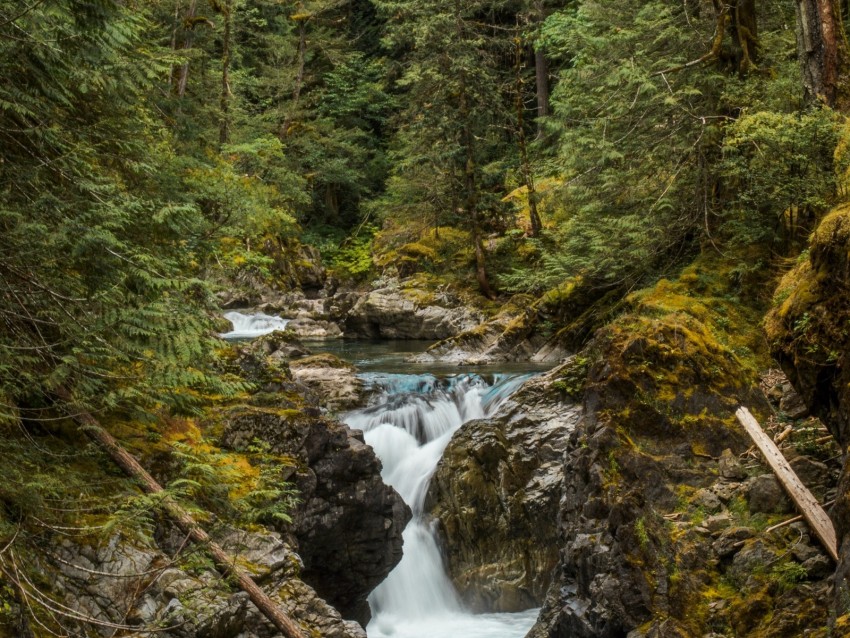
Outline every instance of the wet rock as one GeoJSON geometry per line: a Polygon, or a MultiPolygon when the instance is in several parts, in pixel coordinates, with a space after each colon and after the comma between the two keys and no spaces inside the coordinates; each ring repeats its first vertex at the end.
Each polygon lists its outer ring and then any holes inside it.
{"type": "Polygon", "coordinates": [[[289,365],[294,379],[302,383],[315,392],[323,405],[333,411],[343,411],[352,409],[361,403],[363,396],[363,382],[357,375],[356,367],[333,355],[327,354],[319,354],[294,361],[289,365]]]}
{"type": "MultiPolygon", "coordinates": [[[[558,376],[557,371],[529,381],[490,419],[466,423],[452,438],[432,480],[428,495],[431,512],[440,522],[440,530],[447,556],[448,571],[464,603],[474,611],[517,611],[540,605],[544,599],[558,555],[557,517],[564,476],[562,459],[568,438],[580,414],[579,408],[565,403],[551,385],[558,376]]],[[[608,513],[600,510],[594,514],[603,517],[608,513]]]]}
{"type": "Polygon", "coordinates": [[[749,510],[753,513],[767,513],[780,514],[792,512],[792,506],[784,490],[777,479],[770,473],[753,478],[749,483],[747,495],[749,510]]]}
{"type": "Polygon", "coordinates": [[[280,529],[293,535],[298,544],[298,552],[304,564],[302,578],[313,586],[346,617],[366,623],[370,614],[366,597],[386,576],[401,558],[402,532],[410,516],[410,511],[395,491],[383,483],[380,474],[381,466],[371,447],[363,443],[361,434],[338,422],[292,410],[246,407],[232,409],[226,416],[222,444],[233,449],[243,449],[255,439],[268,443],[273,453],[298,459],[289,479],[296,484],[301,501],[291,514],[293,523],[280,529]]]}
{"type": "Polygon", "coordinates": [[[400,283],[393,281],[386,287],[371,291],[359,298],[344,319],[345,334],[349,337],[396,339],[411,339],[436,340],[445,339],[475,327],[482,319],[481,315],[447,296],[433,296],[424,291],[400,288],[400,283]]]}

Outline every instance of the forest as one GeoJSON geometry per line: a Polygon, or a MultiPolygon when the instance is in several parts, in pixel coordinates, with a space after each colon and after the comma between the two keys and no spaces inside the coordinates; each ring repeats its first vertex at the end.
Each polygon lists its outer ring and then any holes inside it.
{"type": "MultiPolygon", "coordinates": [[[[312,549],[300,448],[232,433],[247,413],[281,419],[302,434],[352,408],[324,405],[300,384],[297,367],[278,340],[254,347],[222,341],[224,309],[245,308],[291,317],[317,299],[328,301],[314,320],[338,324],[345,337],[428,339],[430,362],[516,362],[551,352],[552,402],[582,406],[584,418],[556,448],[562,483],[604,510],[613,549],[606,557],[571,545],[576,535],[600,533],[585,510],[552,514],[552,558],[541,561],[539,582],[522,601],[544,610],[529,636],[550,637],[850,635],[850,501],[843,455],[850,440],[850,356],[848,274],[850,247],[850,2],[836,0],[0,0],[0,443],[0,636],[180,635],[171,616],[146,617],[133,605],[108,609],[55,580],[80,546],[97,548],[118,536],[162,552],[145,569],[180,569],[196,575],[226,565],[218,589],[239,589],[227,560],[184,551],[165,519],[186,515],[231,552],[224,529],[276,529],[329,611],[315,612],[299,589],[283,607],[310,635],[361,636],[310,620],[309,613],[367,624],[366,597],[390,569],[331,576],[312,549]],[[750,549],[783,511],[756,520],[746,492],[706,505],[704,479],[722,476],[727,448],[743,459],[749,447],[732,415],[743,404],[777,428],[822,428],[795,451],[833,472],[826,489],[842,555],[821,573],[787,558],[792,543],[783,536],[752,582],[735,581],[732,553],[702,563],[693,530],[710,529],[710,517],[729,514],[728,528],[755,530],[730,541],[750,549]],[[354,317],[375,290],[401,295],[411,307],[474,318],[450,329],[403,328],[400,311],[354,317]],[[796,420],[772,405],[764,371],[778,369],[807,408],[796,420]],[[593,601],[586,618],[566,620],[559,595],[593,601]],[[136,470],[114,462],[116,450],[145,467],[158,491],[145,491],[136,470]],[[600,584],[603,575],[629,572],[638,586],[621,574],[622,601],[600,584]],[[361,579],[360,589],[326,584],[361,579]]],[[[401,558],[400,534],[409,516],[373,476],[388,527],[369,538],[393,565],[401,558]]],[[[202,605],[185,618],[187,636],[255,636],[230,627],[202,605]]],[[[94,551],[84,555],[92,576],[111,561],[94,551]]],[[[121,597],[89,585],[91,599],[121,597]]],[[[520,611],[483,603],[476,611],[520,611]]]]}

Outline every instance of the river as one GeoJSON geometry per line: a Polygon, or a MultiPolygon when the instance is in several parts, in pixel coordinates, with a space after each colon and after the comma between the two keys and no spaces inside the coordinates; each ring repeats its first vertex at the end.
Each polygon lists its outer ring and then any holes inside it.
{"type": "MultiPolygon", "coordinates": [[[[423,507],[429,482],[452,435],[466,422],[492,415],[504,401],[541,367],[523,364],[504,364],[460,370],[455,366],[412,364],[405,361],[408,355],[423,351],[428,344],[423,342],[397,341],[379,342],[333,340],[303,343],[314,352],[330,352],[357,365],[371,397],[367,406],[341,416],[349,426],[363,431],[367,443],[371,445],[382,462],[384,481],[395,488],[412,510],[413,518],[404,531],[404,558],[369,598],[374,615],[366,630],[370,638],[523,638],[536,619],[538,610],[533,609],[518,613],[472,614],[465,610],[447,574],[433,524],[423,507]]],[[[232,338],[246,337],[247,331],[264,334],[278,327],[267,316],[233,315],[234,330],[225,336],[232,338]]]]}

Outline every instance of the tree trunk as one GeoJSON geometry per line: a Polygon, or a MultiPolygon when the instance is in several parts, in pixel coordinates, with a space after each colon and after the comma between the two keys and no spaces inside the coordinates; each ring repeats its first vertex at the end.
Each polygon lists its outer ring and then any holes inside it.
{"type": "MultiPolygon", "coordinates": [[[[538,117],[547,117],[550,113],[550,104],[549,71],[548,62],[543,52],[539,47],[535,47],[535,71],[538,107],[538,117]]],[[[545,10],[542,2],[538,0],[535,5],[536,20],[539,26],[545,19],[545,10]]],[[[538,133],[540,128],[538,124],[538,133]]]]}
{"type": "Polygon", "coordinates": [[[732,33],[738,70],[742,75],[755,68],[758,58],[758,32],[755,0],[736,0],[732,5],[731,17],[732,27],[732,33]]]}
{"type": "Polygon", "coordinates": [[[517,123],[518,146],[520,152],[521,170],[527,193],[531,231],[530,236],[538,237],[542,229],[542,225],[537,206],[537,194],[532,170],[529,159],[525,129],[525,106],[523,98],[522,64],[523,56],[523,48],[521,40],[517,37],[516,42],[515,84],[515,104],[517,123]]]}
{"type": "Polygon", "coordinates": [[[843,112],[850,110],[850,86],[848,86],[848,45],[841,18],[841,8],[839,0],[796,0],[798,53],[802,68],[803,82],[807,95],[810,99],[819,100],[831,107],[843,112]]]}
{"type": "Polygon", "coordinates": [[[223,145],[228,143],[230,138],[230,108],[231,94],[229,73],[232,57],[232,32],[233,18],[232,13],[233,5],[232,0],[225,0],[222,6],[222,10],[224,22],[224,29],[222,45],[222,67],[220,105],[220,129],[219,142],[223,145]]]}
{"type": "MultiPolygon", "coordinates": [[[[478,208],[478,196],[476,178],[475,145],[475,138],[472,129],[472,114],[468,96],[466,75],[461,71],[458,79],[459,89],[459,112],[462,129],[461,140],[465,156],[464,169],[464,210],[468,218],[472,237],[476,263],[476,277],[481,293],[489,299],[495,299],[495,295],[489,283],[489,279],[486,268],[486,258],[483,243],[480,216],[478,208]]],[[[456,35],[459,39],[464,37],[459,0],[455,0],[456,35]]]]}
{"type": "Polygon", "coordinates": [[[306,35],[307,33],[306,25],[308,17],[299,14],[298,25],[299,41],[297,57],[297,71],[296,75],[295,86],[293,90],[292,103],[281,127],[281,140],[287,136],[293,119],[297,111],[304,80],[306,63],[307,39],[306,35]]]}
{"type": "MultiPolygon", "coordinates": [[[[196,543],[205,547],[221,573],[225,575],[232,575],[262,614],[281,632],[288,638],[305,638],[301,628],[276,606],[268,596],[222,547],[213,541],[185,509],[166,494],[161,502],[166,512],[176,525],[196,543]]],[[[164,490],[133,456],[128,453],[88,412],[74,409],[74,418],[82,427],[82,431],[93,441],[129,476],[138,481],[143,490],[149,494],[162,494],[164,490]]],[[[56,394],[65,403],[72,404],[70,394],[66,391],[61,391],[56,394]]]]}
{"type": "MultiPolygon", "coordinates": [[[[189,63],[185,62],[180,69],[177,85],[177,97],[183,98],[187,89],[189,72],[189,63]]],[[[185,51],[189,49],[193,46],[194,36],[193,29],[188,29],[181,48],[185,51]]],[[[184,21],[189,23],[194,19],[196,10],[197,0],[191,0],[184,21]]]]}

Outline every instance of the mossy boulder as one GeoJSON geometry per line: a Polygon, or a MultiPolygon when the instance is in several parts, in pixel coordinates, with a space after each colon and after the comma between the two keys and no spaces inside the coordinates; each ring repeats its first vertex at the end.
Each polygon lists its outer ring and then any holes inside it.
{"type": "Polygon", "coordinates": [[[745,636],[785,635],[796,621],[773,621],[775,609],[801,614],[819,599],[822,608],[826,584],[791,601],[768,568],[758,573],[750,583],[730,584],[727,580],[737,553],[760,542],[771,556],[783,555],[785,539],[764,539],[755,533],[715,552],[714,543],[727,528],[764,526],[765,514],[750,514],[744,499],[745,482],[720,476],[721,458],[742,453],[751,443],[733,415],[737,407],[744,404],[762,418],[770,412],[758,386],[757,370],[767,364],[766,349],[758,337],[761,308],[756,300],[744,304],[739,278],[722,259],[703,256],[674,280],[665,280],[626,299],[629,311],[597,334],[581,355],[588,374],[582,385],[570,376],[571,391],[581,390],[585,415],[569,439],[564,469],[565,483],[560,515],[561,560],[540,618],[530,638],[588,638],[602,636],[702,636],[711,634],[745,636]],[[757,592],[769,611],[738,631],[736,611],[757,592]]]}
{"type": "MultiPolygon", "coordinates": [[[[810,238],[809,251],[802,254],[796,265],[781,280],[774,298],[774,306],[764,323],[772,352],[812,413],[823,421],[843,450],[850,444],[850,204],[843,204],[832,211],[823,219],[810,238]]],[[[850,488],[850,464],[845,461],[836,504],[831,513],[838,538],[841,558],[836,576],[835,614],[837,627],[845,623],[850,607],[850,488]]]]}

